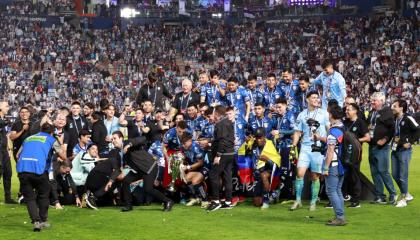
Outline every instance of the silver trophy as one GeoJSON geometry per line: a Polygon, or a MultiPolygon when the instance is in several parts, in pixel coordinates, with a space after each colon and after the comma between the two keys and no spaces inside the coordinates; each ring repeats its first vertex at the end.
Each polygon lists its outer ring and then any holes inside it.
{"type": "Polygon", "coordinates": [[[168,157],[168,172],[171,177],[171,181],[169,185],[168,189],[170,192],[174,192],[176,191],[175,184],[176,179],[180,178],[181,166],[186,158],[182,152],[175,152],[175,153],[168,157]]]}

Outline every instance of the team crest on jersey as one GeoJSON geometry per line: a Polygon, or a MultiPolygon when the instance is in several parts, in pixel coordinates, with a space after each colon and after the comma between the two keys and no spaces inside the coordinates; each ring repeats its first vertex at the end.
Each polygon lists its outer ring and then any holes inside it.
{"type": "Polygon", "coordinates": [[[238,95],[236,97],[239,101],[241,97],[242,96],[238,95]]]}
{"type": "Polygon", "coordinates": [[[405,124],[405,122],[403,120],[401,123],[401,126],[404,126],[405,124]]]}
{"type": "Polygon", "coordinates": [[[265,123],[263,124],[265,129],[266,128],[268,127],[268,123],[265,123]]]}
{"type": "Polygon", "coordinates": [[[352,131],[356,131],[357,129],[357,127],[353,127],[352,130],[352,131]]]}
{"type": "Polygon", "coordinates": [[[69,128],[73,128],[73,124],[71,122],[69,125],[69,128]]]}
{"type": "Polygon", "coordinates": [[[243,125],[242,127],[242,124],[238,124],[238,128],[241,129],[242,129],[243,125]]]}
{"type": "Polygon", "coordinates": [[[295,85],[293,85],[292,88],[295,92],[297,90],[297,86],[295,85]]]}

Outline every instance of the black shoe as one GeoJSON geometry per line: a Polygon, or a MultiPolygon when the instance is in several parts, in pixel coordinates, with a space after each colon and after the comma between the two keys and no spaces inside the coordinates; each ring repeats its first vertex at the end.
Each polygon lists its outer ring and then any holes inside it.
{"type": "Polygon", "coordinates": [[[221,205],[220,209],[231,209],[234,207],[232,205],[225,202],[222,202],[221,205]]]}
{"type": "Polygon", "coordinates": [[[370,202],[372,204],[387,204],[386,200],[382,198],[374,198],[376,199],[370,202]]]}
{"type": "Polygon", "coordinates": [[[215,203],[217,202],[212,201],[209,206],[208,206],[206,210],[209,212],[219,210],[217,209],[221,208],[222,205],[219,203],[215,203]]]}
{"type": "Polygon", "coordinates": [[[329,202],[325,205],[325,208],[329,208],[329,209],[333,208],[332,204],[333,203],[329,202]]]}
{"type": "Polygon", "coordinates": [[[98,210],[96,202],[96,200],[93,194],[89,192],[89,193],[86,194],[86,205],[90,208],[96,210],[98,210]]]}
{"type": "Polygon", "coordinates": [[[350,208],[360,208],[361,206],[359,202],[351,202],[351,204],[347,207],[350,208]]]}
{"type": "Polygon", "coordinates": [[[126,212],[134,210],[133,209],[133,207],[131,206],[124,206],[123,208],[122,206],[121,212],[126,212]]]}
{"type": "Polygon", "coordinates": [[[174,203],[173,201],[168,201],[170,202],[166,202],[164,205],[164,207],[163,211],[168,212],[172,210],[174,203]]]}
{"type": "Polygon", "coordinates": [[[6,198],[5,200],[5,204],[18,204],[18,202],[11,198],[6,198]]]}
{"type": "Polygon", "coordinates": [[[33,225],[33,231],[36,232],[40,232],[42,228],[42,224],[39,222],[35,222],[33,225]]]}

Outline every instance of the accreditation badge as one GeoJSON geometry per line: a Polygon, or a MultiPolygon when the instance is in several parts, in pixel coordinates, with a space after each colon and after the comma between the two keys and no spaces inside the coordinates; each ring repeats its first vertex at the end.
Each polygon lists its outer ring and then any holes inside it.
{"type": "Polygon", "coordinates": [[[391,150],[392,148],[392,151],[396,151],[400,140],[400,137],[399,136],[395,136],[393,140],[392,146],[391,150]]]}
{"type": "Polygon", "coordinates": [[[375,126],[370,124],[369,127],[369,134],[372,139],[374,136],[374,132],[375,126]]]}
{"type": "Polygon", "coordinates": [[[328,100],[331,99],[331,92],[329,89],[326,93],[326,96],[328,100]]]}

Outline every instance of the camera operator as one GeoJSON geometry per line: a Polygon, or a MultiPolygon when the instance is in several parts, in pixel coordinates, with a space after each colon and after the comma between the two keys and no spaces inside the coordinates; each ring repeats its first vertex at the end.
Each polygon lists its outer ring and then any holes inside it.
{"type": "Polygon", "coordinates": [[[6,204],[14,204],[18,203],[11,198],[11,186],[12,170],[10,158],[7,147],[8,145],[7,132],[6,127],[10,124],[6,116],[10,108],[8,102],[4,101],[0,101],[0,178],[3,177],[3,181],[4,191],[5,196],[4,200],[6,204]]]}
{"type": "Polygon", "coordinates": [[[312,91],[307,94],[306,99],[309,107],[298,115],[295,127],[295,131],[291,147],[292,149],[296,147],[301,137],[302,137],[300,153],[297,166],[297,177],[295,182],[296,196],[296,200],[290,210],[296,210],[297,208],[302,206],[301,200],[301,196],[304,183],[304,176],[307,169],[310,168],[311,172],[311,178],[312,182],[311,189],[312,193],[309,211],[314,211],[316,208],[316,203],[318,196],[320,185],[319,178],[322,171],[322,166],[324,157],[323,152],[325,148],[324,144],[326,141],[327,132],[329,124],[329,116],[327,112],[319,107],[320,101],[318,92],[312,91]]]}

